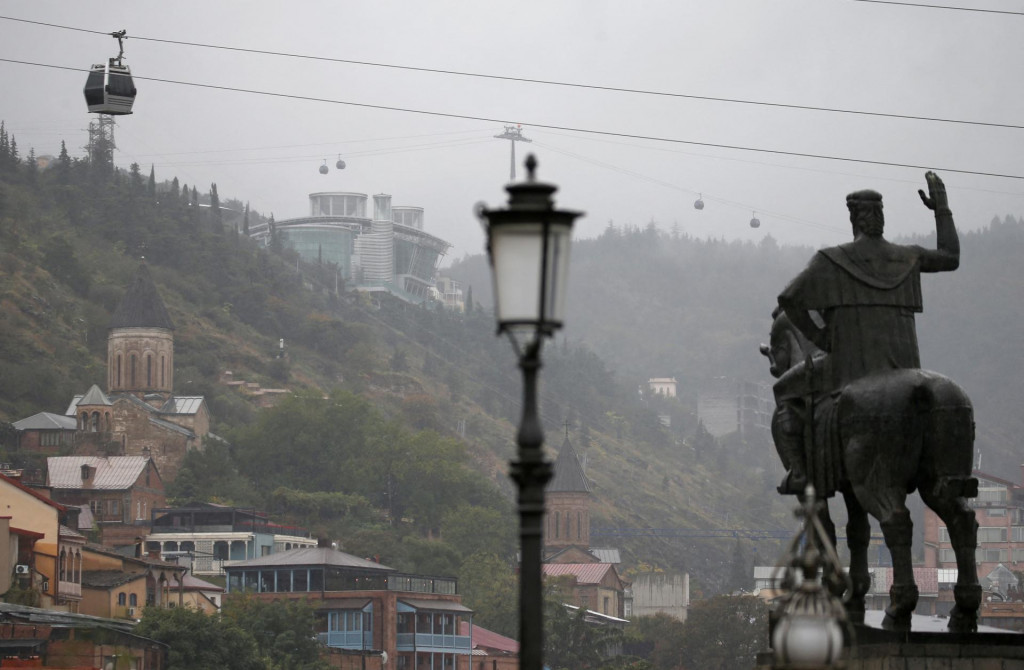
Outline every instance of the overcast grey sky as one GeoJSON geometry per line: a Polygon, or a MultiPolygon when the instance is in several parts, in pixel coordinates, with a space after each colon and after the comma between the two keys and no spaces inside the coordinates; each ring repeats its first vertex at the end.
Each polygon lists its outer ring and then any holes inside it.
{"type": "MultiPolygon", "coordinates": [[[[307,193],[332,190],[392,194],[394,204],[425,207],[427,230],[453,243],[449,260],[482,251],[483,236],[471,210],[476,201],[501,205],[509,170],[509,142],[495,139],[504,121],[521,123],[532,145],[516,145],[520,168],[527,149],[538,155],[540,179],[559,184],[558,205],[587,211],[576,237],[593,237],[613,223],[674,227],[693,235],[757,241],[769,234],[782,243],[833,244],[850,238],[843,196],[853,190],[872,187],[884,193],[889,236],[930,231],[934,221],[917,197],[925,170],[788,156],[543,128],[549,126],[921,166],[938,170],[948,186],[952,209],[962,230],[985,226],[994,215],[1024,214],[1024,179],[952,173],[956,170],[1024,176],[1024,129],[888,118],[555,86],[227,51],[158,42],[148,38],[319,56],[375,63],[732,99],[1024,126],[1024,94],[1021,90],[1024,15],[917,8],[855,0],[523,1],[512,3],[454,1],[292,2],[69,2],[11,0],[0,4],[1,15],[98,31],[127,30],[126,55],[140,90],[133,115],[117,120],[117,164],[155,165],[158,179],[177,178],[204,191],[215,181],[222,199],[233,196],[281,219],[307,214],[307,193]],[[145,77],[490,119],[483,121],[282,98],[149,81],[145,77]],[[755,211],[763,226],[754,231],[747,225],[755,211]],[[333,169],[339,153],[349,165],[343,172],[333,169]],[[707,206],[693,209],[699,192],[707,206]],[[318,174],[324,158],[332,171],[318,174]]],[[[89,120],[82,95],[85,73],[0,62],[1,114],[23,153],[56,154],[62,138],[80,156],[89,120]]],[[[84,69],[116,53],[116,40],[99,35],[0,19],[0,58],[84,69]]],[[[945,4],[1024,13],[1022,0],[949,0],[945,4]]]]}

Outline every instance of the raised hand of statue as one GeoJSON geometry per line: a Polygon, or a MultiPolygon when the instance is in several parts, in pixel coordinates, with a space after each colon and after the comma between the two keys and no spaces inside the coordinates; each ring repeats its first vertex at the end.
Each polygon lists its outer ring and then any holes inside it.
{"type": "Polygon", "coordinates": [[[925,194],[923,190],[919,190],[918,192],[925,206],[932,210],[948,210],[948,202],[945,187],[938,175],[928,170],[925,175],[928,186],[928,195],[925,194]]]}

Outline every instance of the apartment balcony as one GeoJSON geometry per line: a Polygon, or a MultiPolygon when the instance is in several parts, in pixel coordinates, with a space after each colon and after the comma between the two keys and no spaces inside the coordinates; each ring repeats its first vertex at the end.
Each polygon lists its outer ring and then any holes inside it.
{"type": "Polygon", "coordinates": [[[470,636],[448,634],[400,633],[396,637],[396,648],[400,651],[419,651],[428,652],[435,651],[439,652],[443,651],[468,654],[471,650],[471,640],[470,636]]]}
{"type": "Polygon", "coordinates": [[[372,649],[373,645],[372,635],[372,631],[330,631],[332,632],[319,633],[318,636],[319,641],[329,647],[348,649],[372,649]]]}

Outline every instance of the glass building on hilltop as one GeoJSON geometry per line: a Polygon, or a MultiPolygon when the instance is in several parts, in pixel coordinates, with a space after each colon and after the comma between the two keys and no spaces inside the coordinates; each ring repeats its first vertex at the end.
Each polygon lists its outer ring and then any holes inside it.
{"type": "MultiPolygon", "coordinates": [[[[367,194],[345,192],[322,192],[309,194],[310,216],[276,222],[274,234],[278,235],[283,245],[296,251],[304,261],[336,265],[341,278],[358,290],[390,292],[408,301],[419,302],[429,297],[440,261],[451,245],[447,242],[424,231],[424,211],[421,207],[391,206],[391,195],[379,194],[372,197],[372,213],[367,211],[371,203],[367,194]]],[[[270,231],[263,228],[253,236],[269,239],[270,231]]]]}

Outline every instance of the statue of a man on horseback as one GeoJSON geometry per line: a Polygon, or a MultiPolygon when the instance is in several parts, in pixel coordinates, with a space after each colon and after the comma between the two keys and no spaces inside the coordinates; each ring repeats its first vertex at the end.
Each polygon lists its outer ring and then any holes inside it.
{"type": "Polygon", "coordinates": [[[980,595],[974,561],[977,523],[964,498],[976,494],[977,482],[970,476],[973,453],[973,416],[970,402],[958,385],[943,376],[921,369],[914,315],[922,310],[920,273],[956,270],[959,264],[959,242],[942,181],[933,172],[926,173],[929,194],[919,191],[923,203],[935,213],[937,248],[894,244],[883,239],[884,221],[881,195],[874,191],[859,191],[846,196],[855,240],[818,251],[807,266],[780,294],[769,345],[761,348],[771,363],[777,407],[772,424],[773,439],[787,471],[779,492],[800,495],[810,483],[822,499],[842,492],[851,518],[847,533],[851,554],[852,608],[863,608],[863,597],[869,585],[866,555],[870,532],[866,514],[878,518],[893,558],[894,577],[885,624],[888,628],[909,629],[910,614],[917,602],[910,553],[912,525],[904,498],[915,489],[948,526],[960,570],[949,627],[958,630],[974,630],[980,595]]]}

